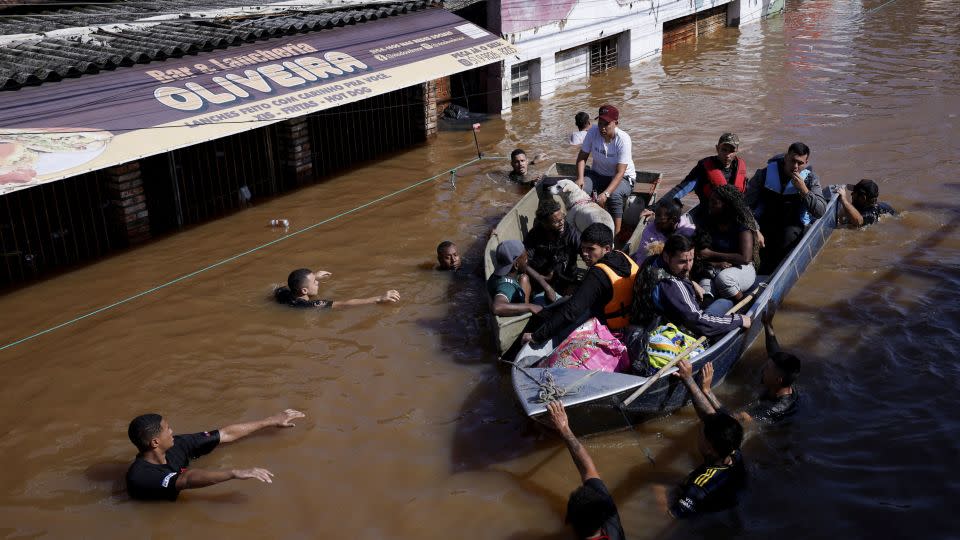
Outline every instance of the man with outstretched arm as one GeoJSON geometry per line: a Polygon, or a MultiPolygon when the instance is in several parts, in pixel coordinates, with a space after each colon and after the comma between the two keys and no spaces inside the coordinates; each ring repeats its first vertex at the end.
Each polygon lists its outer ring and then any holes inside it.
{"type": "Polygon", "coordinates": [[[139,452],[126,474],[127,489],[132,498],[143,500],[176,500],[181,490],[206,487],[234,479],[255,479],[272,484],[273,473],[262,468],[222,470],[218,471],[188,468],[191,460],[209,453],[221,443],[233,442],[267,427],[289,428],[294,426],[293,420],[304,417],[304,413],[293,409],[288,409],[280,413],[257,421],[234,424],[213,431],[183,435],[174,435],[172,428],[164,417],[155,413],[140,415],[131,421],[128,428],[128,436],[139,452]]]}
{"type": "MultiPolygon", "coordinates": [[[[768,358],[761,371],[761,382],[763,390],[759,398],[734,416],[744,424],[757,420],[769,423],[775,423],[794,414],[799,408],[800,393],[794,386],[799,376],[801,365],[800,359],[792,354],[781,350],[773,326],[773,318],[777,307],[771,305],[764,314],[762,320],[765,331],[765,339],[768,358]]],[[[711,389],[714,370],[711,362],[701,368],[701,390],[713,406],[718,409],[722,406],[711,389]]]]}
{"type": "Polygon", "coordinates": [[[562,437],[581,476],[582,485],[572,492],[568,501],[566,521],[573,528],[578,539],[598,539],[619,540],[625,537],[614,500],[602,480],[589,454],[569,427],[568,419],[562,403],[557,400],[547,404],[551,425],[562,437]]]}
{"type": "MultiPolygon", "coordinates": [[[[698,436],[698,448],[703,457],[703,463],[688,475],[669,501],[668,511],[671,516],[678,519],[727,509],[736,505],[738,496],[746,482],[746,471],[740,450],[744,431],[738,421],[714,405],[694,381],[691,363],[682,359],[677,365],[678,371],[673,375],[680,378],[689,391],[696,411],[702,422],[698,436]]],[[[657,497],[667,504],[666,491],[661,487],[657,497]]]]}

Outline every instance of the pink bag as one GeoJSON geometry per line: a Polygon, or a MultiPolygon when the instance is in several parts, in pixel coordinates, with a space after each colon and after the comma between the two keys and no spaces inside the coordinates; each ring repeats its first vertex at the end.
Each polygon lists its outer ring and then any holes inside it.
{"type": "Polygon", "coordinates": [[[538,363],[536,367],[547,368],[564,368],[588,370],[598,370],[606,372],[628,372],[630,365],[629,355],[626,347],[613,335],[609,329],[595,318],[592,318],[575,329],[552,353],[538,363]]]}

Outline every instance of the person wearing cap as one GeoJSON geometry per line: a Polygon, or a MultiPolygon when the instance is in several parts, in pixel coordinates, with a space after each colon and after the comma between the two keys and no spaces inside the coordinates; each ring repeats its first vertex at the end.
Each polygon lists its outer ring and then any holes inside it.
{"type": "Polygon", "coordinates": [[[554,289],[567,294],[583,276],[578,273],[577,263],[580,247],[580,235],[576,227],[567,225],[564,211],[560,204],[553,196],[541,198],[536,212],[534,225],[523,241],[529,257],[528,266],[543,275],[554,289]]]}
{"type": "Polygon", "coordinates": [[[577,127],[577,131],[571,133],[568,138],[568,143],[572,146],[581,147],[587,135],[588,131],[591,126],[591,120],[588,113],[581,111],[576,114],[574,119],[577,127]]]}
{"type": "Polygon", "coordinates": [[[705,215],[709,199],[714,187],[724,185],[733,185],[742,193],[746,191],[747,169],[744,161],[738,154],[740,143],[739,137],[733,133],[725,133],[720,136],[716,149],[716,155],[705,157],[698,162],[684,179],[664,195],[660,200],[674,200],[679,201],[693,191],[698,198],[699,204],[691,213],[691,218],[697,223],[705,215]]]}
{"type": "Polygon", "coordinates": [[[505,240],[497,246],[494,262],[494,270],[487,282],[488,293],[492,299],[492,311],[494,315],[503,317],[521,315],[527,313],[537,314],[542,310],[542,306],[531,301],[532,295],[531,279],[535,280],[544,291],[546,301],[552,303],[557,299],[556,293],[543,277],[535,270],[528,265],[528,254],[522,242],[518,240],[505,240]]]}
{"type": "Polygon", "coordinates": [[[623,213],[626,202],[632,191],[637,172],[632,159],[632,142],[630,136],[619,128],[619,112],[616,107],[607,104],[600,107],[596,126],[590,127],[584,140],[577,158],[577,184],[589,194],[595,194],[596,201],[610,212],[614,222],[614,236],[620,233],[623,213]],[[592,156],[591,170],[587,171],[586,161],[592,156]]]}
{"type": "Polygon", "coordinates": [[[860,227],[872,224],[878,221],[880,217],[885,214],[896,215],[896,211],[888,203],[878,202],[879,187],[873,180],[863,179],[853,186],[845,186],[840,192],[840,197],[841,208],[838,219],[841,224],[848,224],[856,227],[860,227]]]}
{"type": "Polygon", "coordinates": [[[287,409],[277,414],[257,421],[234,424],[212,431],[183,435],[175,435],[166,418],[156,413],[143,414],[133,419],[128,426],[128,437],[138,450],[138,454],[126,473],[127,490],[131,498],[141,500],[163,500],[176,501],[181,490],[202,488],[235,479],[256,479],[266,483],[272,483],[273,474],[264,468],[235,469],[218,471],[189,468],[190,462],[211,452],[222,443],[229,443],[269,427],[287,428],[294,427],[294,420],[306,416],[302,412],[292,409],[287,409]]]}
{"type": "Polygon", "coordinates": [[[795,142],[789,146],[785,154],[776,155],[769,160],[764,168],[758,169],[748,182],[745,194],[746,201],[751,208],[764,238],[764,245],[759,253],[760,263],[759,274],[771,274],[799,241],[806,227],[825,213],[827,204],[822,194],[820,180],[809,164],[811,149],[803,142],[795,142]]]}
{"type": "Polygon", "coordinates": [[[614,236],[609,227],[601,223],[594,223],[587,227],[581,235],[580,257],[589,268],[582,283],[568,300],[556,309],[552,309],[540,327],[533,332],[523,334],[522,341],[540,343],[554,337],[565,337],[564,333],[590,316],[596,317],[613,331],[623,330],[629,322],[628,316],[633,297],[633,287],[639,267],[627,254],[613,249],[614,236]]]}

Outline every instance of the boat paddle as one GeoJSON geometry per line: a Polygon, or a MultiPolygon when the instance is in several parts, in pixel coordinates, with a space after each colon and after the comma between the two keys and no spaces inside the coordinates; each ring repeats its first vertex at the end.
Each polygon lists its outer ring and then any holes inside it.
{"type": "MultiPolygon", "coordinates": [[[[685,359],[696,350],[698,346],[705,342],[707,336],[703,336],[688,346],[672,360],[661,368],[630,396],[620,403],[620,408],[623,412],[634,401],[645,392],[664,375],[667,370],[673,367],[680,361],[685,359]]],[[[752,300],[757,292],[767,284],[761,282],[752,292],[745,296],[735,305],[726,312],[728,316],[737,312],[752,300]]]]}

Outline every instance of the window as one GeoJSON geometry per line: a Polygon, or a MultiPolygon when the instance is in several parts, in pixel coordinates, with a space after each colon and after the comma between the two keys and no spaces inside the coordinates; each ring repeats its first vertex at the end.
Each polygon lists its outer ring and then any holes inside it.
{"type": "Polygon", "coordinates": [[[513,104],[523,101],[529,101],[530,97],[529,61],[511,66],[511,95],[513,104]]]}
{"type": "Polygon", "coordinates": [[[613,37],[602,40],[596,41],[590,44],[590,75],[594,75],[613,68],[617,66],[618,53],[617,50],[617,37],[613,37]]]}

